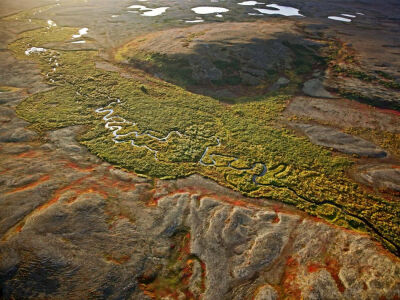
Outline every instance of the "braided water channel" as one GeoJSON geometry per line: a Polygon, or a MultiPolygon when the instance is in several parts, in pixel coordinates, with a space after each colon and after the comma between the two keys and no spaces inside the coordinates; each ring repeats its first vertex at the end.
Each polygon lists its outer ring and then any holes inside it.
{"type": "MultiPolygon", "coordinates": [[[[257,162],[248,168],[238,168],[231,165],[240,159],[236,157],[227,155],[210,153],[210,147],[220,147],[221,143],[219,138],[215,136],[216,145],[207,146],[198,162],[200,165],[210,167],[227,167],[238,171],[249,172],[253,170],[258,166],[262,167],[261,172],[252,175],[251,179],[252,183],[258,186],[266,186],[290,191],[297,197],[310,204],[317,205],[329,204],[335,207],[345,214],[351,216],[364,224],[371,229],[369,230],[374,233],[387,243],[391,245],[396,249],[397,255],[400,255],[400,247],[394,242],[383,235],[371,222],[366,219],[348,211],[345,207],[337,203],[327,200],[318,202],[301,195],[294,189],[290,187],[282,185],[260,183],[257,179],[264,176],[268,170],[264,162],[257,162]],[[218,166],[215,157],[223,157],[231,160],[226,165],[218,166]],[[205,162],[204,160],[207,156],[211,162],[205,162]]],[[[158,155],[158,151],[145,144],[141,145],[137,144],[134,140],[143,137],[148,137],[162,143],[166,143],[174,134],[182,138],[188,136],[176,130],[169,132],[165,137],[157,137],[150,132],[156,132],[148,129],[142,133],[136,130],[130,131],[127,133],[119,134],[119,132],[129,127],[137,126],[137,123],[129,121],[119,115],[115,115],[113,106],[121,104],[121,100],[117,99],[112,102],[106,106],[96,109],[95,112],[99,114],[105,114],[102,119],[105,123],[105,128],[111,131],[113,136],[112,140],[116,143],[130,143],[133,147],[144,148],[154,154],[155,160],[159,161],[158,155]]]]}

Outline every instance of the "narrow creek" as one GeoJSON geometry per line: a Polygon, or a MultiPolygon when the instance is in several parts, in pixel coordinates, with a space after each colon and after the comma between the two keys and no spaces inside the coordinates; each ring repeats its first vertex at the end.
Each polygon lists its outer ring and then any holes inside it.
{"type": "MultiPolygon", "coordinates": [[[[104,114],[103,119],[105,122],[105,128],[112,132],[114,143],[129,143],[134,147],[144,148],[153,153],[156,160],[158,161],[158,151],[152,148],[147,145],[137,144],[134,139],[129,137],[139,138],[147,136],[148,137],[159,142],[166,143],[174,133],[180,137],[188,137],[188,136],[178,131],[171,131],[164,137],[158,137],[150,133],[152,130],[147,130],[142,133],[136,130],[121,134],[118,133],[128,126],[133,127],[137,126],[137,123],[129,121],[119,115],[115,115],[112,106],[122,103],[120,99],[115,100],[106,106],[96,109],[95,112],[100,114],[104,114]]],[[[261,184],[257,182],[257,178],[264,176],[267,172],[267,168],[265,164],[260,162],[254,164],[249,168],[238,168],[231,165],[240,159],[232,156],[217,154],[210,154],[210,147],[220,147],[221,143],[219,137],[214,137],[217,142],[216,145],[206,147],[198,163],[204,166],[225,167],[240,171],[251,171],[259,165],[262,165],[262,171],[258,174],[252,175],[252,182],[257,185],[261,184]],[[218,166],[215,157],[223,157],[231,159],[227,165],[223,166],[218,166]],[[210,164],[204,161],[205,157],[207,157],[211,160],[210,164]]]]}

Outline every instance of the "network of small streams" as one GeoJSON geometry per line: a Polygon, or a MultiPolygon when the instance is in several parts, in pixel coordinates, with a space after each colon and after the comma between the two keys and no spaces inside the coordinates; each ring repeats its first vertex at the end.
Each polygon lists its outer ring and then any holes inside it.
{"type": "MultiPolygon", "coordinates": [[[[154,159],[158,161],[158,150],[152,148],[146,144],[138,144],[135,139],[143,137],[148,137],[160,143],[166,143],[174,135],[180,136],[180,138],[189,136],[175,130],[169,132],[165,137],[158,137],[152,134],[152,130],[147,130],[141,133],[137,130],[135,130],[120,134],[119,132],[123,131],[127,128],[133,128],[137,126],[136,122],[129,121],[120,116],[115,114],[113,106],[121,104],[121,99],[117,99],[106,106],[96,109],[96,113],[105,114],[102,119],[105,123],[105,128],[112,132],[112,140],[116,143],[128,143],[134,147],[144,148],[154,154],[154,159]]],[[[204,151],[198,163],[204,166],[219,167],[214,157],[223,157],[230,161],[228,163],[225,167],[231,168],[243,172],[254,170],[258,165],[262,165],[262,171],[258,174],[254,174],[252,177],[252,182],[258,186],[257,178],[265,175],[267,171],[267,167],[263,162],[255,163],[249,168],[239,168],[232,165],[235,162],[239,160],[238,158],[231,156],[220,154],[210,153],[212,148],[216,148],[221,146],[220,138],[214,137],[216,144],[212,146],[207,146],[204,151]],[[207,156],[210,162],[204,161],[207,156]]]]}

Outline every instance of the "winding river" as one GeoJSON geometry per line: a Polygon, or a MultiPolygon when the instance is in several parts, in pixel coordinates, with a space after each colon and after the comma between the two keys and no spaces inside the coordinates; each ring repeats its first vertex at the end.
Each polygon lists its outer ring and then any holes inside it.
{"type": "MultiPolygon", "coordinates": [[[[279,189],[283,189],[292,192],[295,196],[304,201],[314,205],[321,205],[328,204],[334,206],[345,214],[349,215],[365,224],[368,227],[377,235],[387,242],[395,247],[398,253],[400,253],[400,247],[391,240],[387,238],[369,221],[365,218],[350,212],[347,208],[342,205],[329,200],[317,201],[312,200],[298,193],[294,188],[283,185],[258,183],[258,179],[264,176],[268,170],[265,163],[259,162],[254,163],[250,168],[238,168],[231,165],[238,160],[238,158],[227,155],[209,153],[210,151],[210,147],[220,147],[221,143],[219,138],[215,136],[216,144],[211,146],[207,146],[198,162],[200,165],[210,167],[228,167],[235,170],[247,172],[254,170],[257,166],[261,165],[262,169],[260,173],[252,175],[251,179],[252,183],[258,186],[269,186],[279,189]],[[227,165],[222,166],[218,166],[215,157],[223,157],[231,159],[227,165]],[[208,163],[204,161],[205,157],[209,158],[211,162],[208,163]]],[[[135,140],[129,137],[139,138],[146,136],[159,142],[165,143],[174,133],[180,137],[189,137],[177,131],[171,131],[164,137],[160,138],[149,133],[156,131],[147,130],[142,133],[134,130],[124,134],[119,134],[120,131],[126,128],[126,126],[136,126],[137,122],[131,122],[118,115],[115,115],[112,106],[117,105],[121,103],[120,99],[115,100],[106,106],[96,109],[95,112],[99,114],[104,114],[103,119],[105,122],[105,127],[112,132],[114,143],[129,143],[134,147],[144,148],[153,153],[156,160],[158,161],[158,151],[146,145],[139,145],[135,143],[135,140]]]]}
{"type": "MultiPolygon", "coordinates": [[[[121,134],[118,133],[128,126],[136,127],[138,123],[129,121],[119,115],[115,115],[113,107],[121,103],[120,99],[115,100],[106,106],[96,109],[95,112],[101,114],[106,114],[102,117],[105,122],[105,128],[112,132],[114,143],[129,143],[134,147],[144,148],[154,154],[154,158],[158,161],[158,151],[146,145],[140,145],[135,142],[135,139],[143,137],[148,137],[159,142],[166,143],[173,134],[177,135],[180,137],[189,137],[176,130],[170,132],[164,137],[158,137],[151,134],[152,130],[147,130],[141,134],[136,130],[121,134]]],[[[232,156],[217,154],[210,154],[210,147],[220,147],[221,143],[219,137],[214,137],[217,143],[214,145],[206,147],[198,163],[203,166],[218,167],[223,167],[217,165],[215,158],[218,157],[223,157],[231,159],[226,167],[236,170],[246,172],[255,169],[258,165],[262,165],[262,171],[258,174],[252,174],[252,182],[257,185],[263,185],[257,182],[258,178],[263,176],[267,173],[267,168],[265,164],[260,162],[254,164],[249,168],[238,168],[231,165],[240,159],[232,156]],[[207,157],[212,161],[208,163],[204,161],[205,157],[207,157]]]]}

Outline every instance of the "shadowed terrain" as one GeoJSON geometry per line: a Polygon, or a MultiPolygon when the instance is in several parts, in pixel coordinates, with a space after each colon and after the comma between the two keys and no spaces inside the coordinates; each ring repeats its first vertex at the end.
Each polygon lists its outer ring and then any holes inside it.
{"type": "Polygon", "coordinates": [[[317,54],[328,44],[304,38],[296,27],[294,22],[281,22],[275,21],[267,25],[263,22],[207,24],[158,32],[139,37],[117,50],[115,55],[117,60],[149,71],[164,79],[183,86],[189,90],[232,102],[238,97],[263,95],[274,92],[280,89],[280,93],[297,92],[307,78],[312,78],[312,74],[324,70],[325,60],[317,54]]]}

